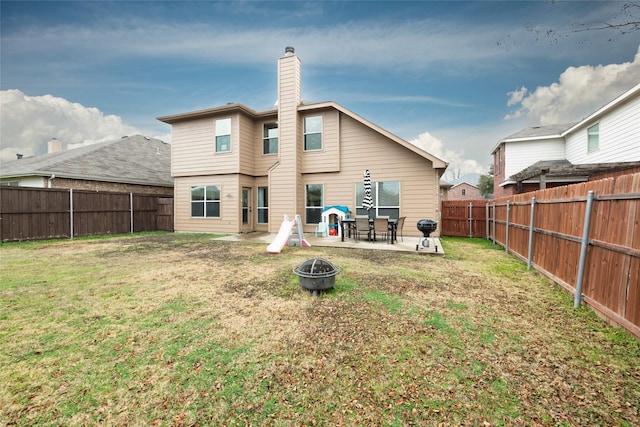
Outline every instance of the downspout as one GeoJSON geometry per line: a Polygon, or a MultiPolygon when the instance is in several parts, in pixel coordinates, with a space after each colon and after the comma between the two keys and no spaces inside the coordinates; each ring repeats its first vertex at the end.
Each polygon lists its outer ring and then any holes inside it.
{"type": "Polygon", "coordinates": [[[55,174],[53,174],[46,180],[48,181],[47,184],[47,188],[52,188],[52,180],[56,178],[55,174]]]}

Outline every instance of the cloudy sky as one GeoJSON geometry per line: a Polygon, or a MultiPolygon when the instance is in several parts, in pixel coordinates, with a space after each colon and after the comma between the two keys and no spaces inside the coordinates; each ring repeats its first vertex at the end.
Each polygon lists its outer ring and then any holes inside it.
{"type": "Polygon", "coordinates": [[[1,1],[1,13],[1,141],[1,160],[15,159],[15,154],[34,155],[46,153],[47,141],[55,137],[68,148],[138,133],[170,141],[170,128],[155,117],[238,102],[258,111],[272,108],[276,99],[276,62],[287,46],[294,46],[302,62],[303,100],[336,102],[405,139],[426,146],[431,153],[449,161],[453,172],[485,172],[491,161],[490,153],[498,140],[527,126],[578,121],[640,81],[640,32],[629,26],[602,28],[640,21],[640,3],[560,1],[549,2],[375,1],[363,2],[293,1],[155,2],[1,1]]]}

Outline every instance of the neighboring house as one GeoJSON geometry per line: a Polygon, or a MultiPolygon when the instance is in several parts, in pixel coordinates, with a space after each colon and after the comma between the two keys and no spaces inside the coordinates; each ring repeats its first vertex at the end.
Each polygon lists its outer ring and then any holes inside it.
{"type": "Polygon", "coordinates": [[[284,56],[278,59],[277,109],[257,112],[243,105],[233,103],[209,109],[166,116],[157,119],[172,126],[172,175],[175,180],[175,205],[174,226],[176,231],[227,232],[278,231],[285,215],[291,219],[297,214],[301,215],[305,233],[314,231],[325,206],[347,206],[353,215],[367,213],[362,207],[364,170],[370,170],[375,205],[370,214],[395,218],[402,216],[407,218],[407,225],[423,218],[439,219],[439,182],[447,163],[333,102],[303,103],[301,95],[301,63],[293,48],[286,48],[284,56]]]}
{"type": "Polygon", "coordinates": [[[505,138],[499,142],[492,152],[494,159],[494,196],[498,197],[569,184],[640,171],[640,83],[580,121],[573,123],[527,128],[505,138]]]}
{"type": "Polygon", "coordinates": [[[451,186],[447,192],[447,200],[476,200],[484,198],[481,193],[478,187],[478,182],[481,174],[476,173],[469,173],[471,174],[466,174],[450,182],[451,186]]]}
{"type": "Polygon", "coordinates": [[[447,200],[476,200],[485,198],[481,194],[479,188],[475,185],[471,184],[467,182],[463,182],[453,185],[448,191],[447,200]]]}
{"type": "Polygon", "coordinates": [[[70,150],[59,151],[61,144],[49,144],[51,153],[39,156],[27,157],[2,163],[0,170],[0,185],[20,186],[46,188],[65,188],[83,190],[130,192],[141,194],[173,195],[173,180],[170,174],[170,145],[159,140],[137,135],[106,142],[93,144],[70,150]]]}

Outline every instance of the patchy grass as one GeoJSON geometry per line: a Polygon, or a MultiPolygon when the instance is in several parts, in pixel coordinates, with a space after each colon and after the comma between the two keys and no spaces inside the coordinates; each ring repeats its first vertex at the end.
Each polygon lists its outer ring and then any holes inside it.
{"type": "Polygon", "coordinates": [[[473,239],[442,239],[447,257],[335,248],[286,248],[281,255],[267,255],[265,245],[216,241],[203,234],[156,234],[0,245],[0,274],[0,423],[19,426],[36,425],[379,425],[383,426],[455,424],[480,425],[640,425],[640,345],[625,331],[611,327],[586,308],[572,309],[572,298],[558,287],[486,241],[473,239]],[[292,269],[307,259],[320,256],[341,267],[335,289],[316,299],[299,287],[292,269]]]}

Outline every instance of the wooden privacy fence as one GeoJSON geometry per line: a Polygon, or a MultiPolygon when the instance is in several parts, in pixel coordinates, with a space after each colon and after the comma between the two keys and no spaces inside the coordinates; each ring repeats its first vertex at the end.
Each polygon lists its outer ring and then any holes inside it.
{"type": "MultiPolygon", "coordinates": [[[[584,301],[599,313],[619,324],[640,339],[640,173],[500,198],[490,202],[481,201],[485,206],[484,235],[503,246],[507,252],[511,252],[574,294],[574,307],[584,301]]],[[[445,205],[451,202],[444,202],[443,207],[443,235],[469,235],[469,228],[462,230],[460,234],[448,234],[445,205]]],[[[480,216],[480,210],[475,210],[475,203],[465,202],[467,213],[480,216]]],[[[470,232],[480,238],[482,228],[479,219],[470,232]]],[[[465,220],[459,211],[453,221],[463,224],[465,220]]]]}
{"type": "Polygon", "coordinates": [[[487,237],[486,227],[487,209],[486,211],[487,200],[468,200],[466,201],[442,201],[441,230],[441,234],[448,236],[477,237],[487,237]]]}
{"type": "Polygon", "coordinates": [[[173,198],[142,194],[88,191],[83,190],[30,188],[24,187],[0,187],[0,241],[30,240],[54,238],[72,238],[81,236],[163,230],[173,232],[173,198]]]}

